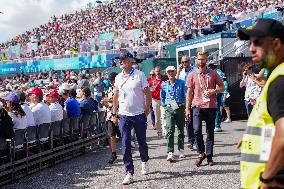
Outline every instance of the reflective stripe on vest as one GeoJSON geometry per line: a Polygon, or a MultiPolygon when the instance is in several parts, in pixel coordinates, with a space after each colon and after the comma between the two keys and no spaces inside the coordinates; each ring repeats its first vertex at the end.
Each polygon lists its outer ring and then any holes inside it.
{"type": "Polygon", "coordinates": [[[243,142],[241,148],[241,161],[240,165],[241,177],[241,188],[248,189],[258,189],[261,183],[259,180],[259,174],[265,169],[266,163],[260,160],[260,155],[262,143],[261,142],[261,137],[262,129],[266,126],[270,127],[274,127],[274,122],[268,111],[267,104],[267,100],[268,90],[271,83],[279,76],[284,74],[284,62],[275,68],[269,77],[260,95],[257,100],[256,104],[253,109],[248,120],[246,132],[243,136],[243,142]]]}

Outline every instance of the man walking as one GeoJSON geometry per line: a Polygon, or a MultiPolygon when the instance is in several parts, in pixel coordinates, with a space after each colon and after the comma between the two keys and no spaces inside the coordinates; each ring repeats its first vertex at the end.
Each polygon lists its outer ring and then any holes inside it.
{"type": "MultiPolygon", "coordinates": [[[[188,56],[183,56],[181,59],[181,63],[178,69],[177,75],[177,79],[183,80],[185,83],[186,86],[186,80],[189,74],[193,69],[190,65],[191,64],[190,59],[188,56]]],[[[195,141],[194,133],[193,129],[193,125],[192,116],[191,119],[187,120],[186,118],[185,124],[187,131],[188,138],[187,143],[187,147],[192,150],[193,150],[193,148],[195,141]]],[[[187,87],[186,88],[187,90],[187,87]]],[[[192,112],[192,109],[191,110],[192,112]]]]}
{"type": "Polygon", "coordinates": [[[214,131],[215,126],[216,106],[216,102],[217,100],[216,95],[224,91],[224,87],[222,78],[214,71],[207,68],[208,55],[204,52],[198,52],[197,57],[197,68],[195,71],[191,72],[188,78],[187,85],[188,89],[186,99],[186,118],[189,119],[193,115],[193,123],[194,133],[196,138],[197,150],[199,154],[198,158],[194,164],[198,167],[201,165],[203,160],[207,157],[207,161],[210,166],[214,165],[213,159],[214,131]],[[206,131],[207,135],[206,146],[206,155],[205,152],[205,147],[202,132],[202,123],[203,119],[206,123],[206,131]],[[193,112],[191,116],[190,110],[191,106],[193,108],[193,112]]]}
{"type": "MultiPolygon", "coordinates": [[[[217,96],[217,105],[216,114],[215,123],[215,127],[214,131],[217,132],[222,132],[221,125],[222,119],[221,104],[222,106],[223,93],[219,93],[217,96]]],[[[216,72],[217,72],[217,73],[222,79],[226,76],[225,75],[218,67],[218,62],[215,60],[213,60],[209,62],[208,67],[216,72]]]]}
{"type": "Polygon", "coordinates": [[[142,167],[141,174],[147,174],[147,161],[149,160],[148,151],[148,147],[146,141],[147,117],[150,111],[151,97],[151,93],[148,87],[147,79],[144,73],[138,70],[132,68],[134,60],[132,53],[126,52],[120,55],[120,67],[122,70],[122,72],[116,76],[115,81],[113,101],[113,109],[112,115],[115,121],[118,115],[119,121],[119,126],[121,134],[122,140],[122,147],[123,159],[126,171],[126,176],[122,183],[122,184],[127,185],[133,182],[134,167],[133,162],[131,151],[131,131],[132,127],[134,128],[139,146],[139,150],[142,163],[142,167]]]}
{"type": "Polygon", "coordinates": [[[241,161],[240,165],[241,175],[241,188],[259,188],[263,189],[274,188],[283,188],[284,142],[284,77],[284,27],[281,22],[271,19],[258,19],[256,24],[252,27],[247,29],[240,29],[238,32],[238,37],[242,40],[249,40],[250,44],[249,49],[252,54],[252,61],[259,67],[268,69],[270,74],[266,83],[262,90],[261,94],[258,98],[248,119],[246,132],[243,137],[241,148],[241,161]]]}
{"type": "Polygon", "coordinates": [[[154,68],[155,76],[149,80],[149,86],[150,90],[152,93],[152,105],[155,116],[155,123],[157,131],[158,137],[161,138],[162,136],[162,132],[164,133],[166,132],[162,130],[161,123],[161,119],[163,119],[163,117],[161,115],[161,107],[160,94],[162,82],[163,82],[166,80],[162,78],[161,73],[161,68],[159,67],[154,68]]]}
{"type": "Polygon", "coordinates": [[[185,97],[186,91],[185,82],[182,80],[176,79],[176,70],[174,66],[167,66],[166,70],[169,80],[162,84],[161,93],[161,103],[165,109],[166,120],[167,130],[167,148],[168,146],[167,153],[168,153],[167,160],[171,162],[174,160],[173,152],[174,154],[174,139],[175,125],[177,125],[178,131],[178,142],[179,158],[181,159],[185,158],[184,153],[184,129],[185,119],[184,115],[185,103],[185,97]]]}

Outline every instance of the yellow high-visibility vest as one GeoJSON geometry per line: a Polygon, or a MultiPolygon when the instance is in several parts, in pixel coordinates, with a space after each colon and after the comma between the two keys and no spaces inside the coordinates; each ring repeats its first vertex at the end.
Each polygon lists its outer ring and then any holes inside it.
{"type": "Polygon", "coordinates": [[[241,160],[240,164],[241,180],[241,187],[245,189],[256,189],[260,187],[261,183],[259,179],[260,172],[263,172],[266,166],[266,162],[260,160],[261,143],[261,136],[262,130],[264,126],[271,127],[275,127],[273,120],[271,116],[268,111],[267,102],[268,90],[271,83],[279,76],[284,75],[284,62],[275,68],[269,77],[250,115],[248,120],[246,132],[243,136],[243,140],[241,150],[241,160]]]}

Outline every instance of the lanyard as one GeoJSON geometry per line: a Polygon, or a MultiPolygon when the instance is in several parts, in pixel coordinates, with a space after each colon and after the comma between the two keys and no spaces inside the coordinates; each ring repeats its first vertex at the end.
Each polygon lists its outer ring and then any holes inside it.
{"type": "Polygon", "coordinates": [[[129,75],[125,81],[121,84],[120,89],[122,89],[122,88],[132,75],[134,73],[135,69],[132,69],[129,74],[129,75]]]}
{"type": "Polygon", "coordinates": [[[175,82],[172,88],[172,93],[169,92],[170,88],[169,89],[170,82],[170,80],[168,83],[166,92],[168,96],[172,99],[174,99],[175,93],[176,93],[175,88],[175,82]]]}
{"type": "Polygon", "coordinates": [[[198,79],[200,86],[200,88],[204,90],[204,89],[207,90],[209,85],[209,78],[206,74],[206,83],[204,82],[203,84],[201,81],[200,72],[198,75],[198,79]]]}

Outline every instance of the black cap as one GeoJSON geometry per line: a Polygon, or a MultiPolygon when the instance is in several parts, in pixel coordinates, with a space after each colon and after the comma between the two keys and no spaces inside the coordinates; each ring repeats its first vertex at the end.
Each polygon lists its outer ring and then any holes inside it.
{"type": "Polygon", "coordinates": [[[272,19],[267,19],[261,18],[256,21],[256,24],[245,29],[243,28],[238,30],[237,34],[240,39],[243,40],[249,40],[250,38],[250,36],[261,37],[269,36],[277,38],[280,38],[283,43],[284,41],[284,27],[282,23],[276,20],[272,19]]]}
{"type": "Polygon", "coordinates": [[[111,72],[108,76],[108,78],[110,81],[114,81],[116,76],[119,75],[115,72],[111,72]]]}

